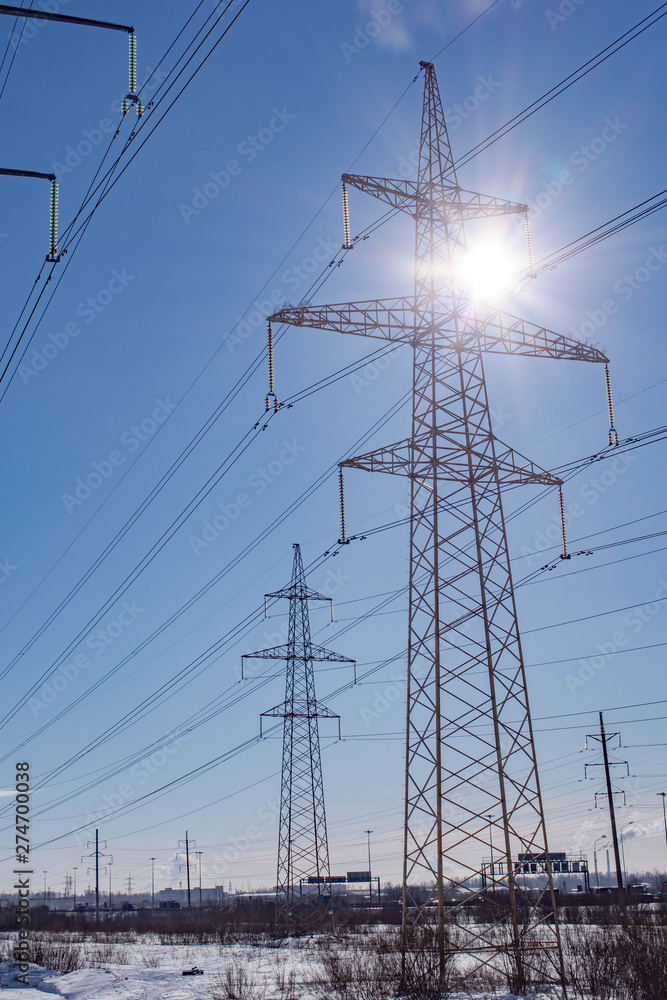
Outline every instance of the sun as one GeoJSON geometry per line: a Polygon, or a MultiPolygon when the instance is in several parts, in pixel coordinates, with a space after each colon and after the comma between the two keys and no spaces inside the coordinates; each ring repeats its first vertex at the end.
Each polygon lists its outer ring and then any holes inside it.
{"type": "Polygon", "coordinates": [[[498,240],[487,240],[474,245],[467,250],[457,269],[457,279],[460,284],[472,297],[476,301],[492,304],[501,296],[513,287],[522,268],[522,264],[505,243],[498,240]]]}

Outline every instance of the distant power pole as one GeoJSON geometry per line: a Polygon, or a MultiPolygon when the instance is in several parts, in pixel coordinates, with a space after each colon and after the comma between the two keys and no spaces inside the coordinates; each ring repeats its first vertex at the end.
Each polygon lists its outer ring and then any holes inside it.
{"type": "MultiPolygon", "coordinates": [[[[100,848],[99,831],[97,828],[95,834],[94,850],[88,855],[81,857],[82,862],[88,858],[95,857],[95,863],[94,867],[95,873],[96,916],[96,920],[99,921],[99,908],[100,886],[99,882],[100,872],[100,857],[109,859],[107,864],[113,864],[113,857],[110,855],[105,855],[100,848]]],[[[101,846],[106,848],[107,844],[105,840],[101,846]]],[[[88,842],[87,847],[92,846],[92,842],[88,842]]],[[[87,874],[92,870],[89,867],[87,874]]]]}
{"type": "Polygon", "coordinates": [[[151,897],[152,901],[151,904],[151,908],[154,909],[155,907],[155,882],[154,863],[156,859],[155,857],[151,857],[151,897]]]}
{"type": "Polygon", "coordinates": [[[204,852],[200,850],[195,852],[197,856],[198,860],[199,887],[199,906],[201,910],[202,904],[202,867],[201,858],[204,852]]]}
{"type": "MultiPolygon", "coordinates": [[[[600,734],[588,734],[586,738],[587,744],[589,739],[600,743],[603,757],[603,764],[586,764],[585,771],[590,767],[603,766],[605,774],[606,794],[609,805],[610,822],[616,870],[620,914],[625,917],[626,907],[626,896],[616,822],[614,800],[614,794],[621,794],[625,797],[623,792],[613,791],[610,768],[614,766],[628,766],[626,761],[618,762],[609,760],[608,745],[611,740],[618,738],[620,743],[620,733],[614,733],[606,734],[604,726],[603,713],[599,712],[600,734]]],[[[595,797],[597,805],[598,792],[595,797]]]]}
{"type": "Polygon", "coordinates": [[[188,908],[191,908],[191,891],[190,868],[190,860],[189,855],[191,846],[196,846],[196,842],[188,838],[188,831],[186,830],[185,840],[179,841],[179,848],[183,843],[185,846],[186,866],[187,886],[187,892],[188,908]]]}
{"type": "Polygon", "coordinates": [[[348,658],[311,643],[308,601],[322,601],[332,604],[331,599],[308,588],[299,544],[294,544],[293,570],[290,585],[265,597],[289,599],[288,644],[247,654],[243,658],[283,659],[287,662],[285,701],[261,716],[284,718],[283,734],[282,775],[276,895],[276,924],[284,930],[330,923],[331,883],[318,725],[318,718],[340,718],[316,700],[313,662],[317,661],[354,662],[348,658]],[[312,908],[313,898],[318,905],[312,908]]]}

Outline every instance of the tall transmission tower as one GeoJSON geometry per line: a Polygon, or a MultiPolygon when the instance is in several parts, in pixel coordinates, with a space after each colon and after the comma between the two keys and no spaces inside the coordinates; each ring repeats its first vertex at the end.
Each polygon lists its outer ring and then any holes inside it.
{"type": "Polygon", "coordinates": [[[265,597],[289,599],[289,627],[287,644],[247,654],[244,658],[286,659],[286,685],[284,702],[261,716],[284,718],[281,793],[276,894],[276,920],[278,928],[288,931],[297,931],[329,924],[331,883],[318,725],[318,718],[340,718],[316,700],[313,662],[317,661],[354,662],[348,658],[312,643],[309,618],[309,601],[324,601],[332,604],[331,599],[308,588],[299,544],[294,544],[293,570],[290,585],[265,597]]]}
{"type": "Polygon", "coordinates": [[[464,190],[458,184],[433,64],[421,62],[425,77],[418,175],[416,182],[344,174],[342,181],[414,217],[416,227],[414,296],[279,310],[270,321],[412,344],[414,354],[412,428],[410,438],[341,463],[347,467],[407,476],[411,484],[410,578],[403,921],[403,952],[405,980],[422,979],[444,991],[453,980],[471,979],[482,966],[506,974],[513,989],[520,992],[532,978],[544,979],[543,958],[556,982],[564,983],[562,955],[501,497],[502,488],[522,484],[560,485],[561,481],[495,438],[491,424],[483,363],[485,352],[606,363],[601,351],[487,306],[478,314],[468,294],[460,286],[459,268],[465,252],[465,221],[527,210],[526,206],[464,190]],[[540,885],[529,888],[518,883],[528,856],[544,874],[540,885]],[[467,903],[487,899],[491,917],[483,924],[469,922],[467,903]],[[434,896],[424,905],[412,888],[418,881],[434,884],[434,896]],[[482,856],[494,849],[496,864],[483,889],[482,856]],[[445,908],[445,885],[459,904],[445,908]],[[472,956],[459,965],[456,954],[472,956]]]}

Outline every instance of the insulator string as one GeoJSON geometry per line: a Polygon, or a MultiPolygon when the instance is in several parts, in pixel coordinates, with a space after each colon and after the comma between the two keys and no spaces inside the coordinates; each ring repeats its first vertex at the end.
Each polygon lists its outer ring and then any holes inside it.
{"type": "Polygon", "coordinates": [[[531,231],[530,226],[530,221],[527,213],[524,219],[528,265],[528,273],[530,277],[535,277],[531,231]]]}
{"type": "Polygon", "coordinates": [[[351,249],[352,245],[350,237],[349,208],[347,188],[344,182],[342,188],[343,221],[344,229],[344,238],[343,249],[351,249]]]}
{"type": "Polygon", "coordinates": [[[610,376],[608,365],[605,365],[605,381],[609,419],[608,445],[617,447],[619,443],[618,435],[614,425],[614,420],[613,403],[610,376]]]}
{"type": "Polygon", "coordinates": [[[273,346],[273,333],[271,324],[269,321],[267,332],[267,351],[268,373],[268,392],[265,401],[265,411],[268,412],[272,407],[275,413],[280,407],[274,391],[274,369],[273,346]]]}
{"type": "Polygon", "coordinates": [[[59,193],[57,180],[51,180],[50,203],[49,242],[49,259],[54,260],[57,258],[58,246],[58,203],[59,193]]]}
{"type": "Polygon", "coordinates": [[[570,557],[567,547],[566,528],[565,517],[564,500],[561,486],[560,485],[558,491],[559,505],[560,521],[562,545],[562,553],[560,557],[562,559],[569,559],[570,557]]]}
{"type": "Polygon", "coordinates": [[[136,36],[133,32],[128,35],[129,41],[129,68],[128,72],[129,88],[129,95],[136,95],[137,64],[137,59],[136,36]]]}
{"type": "Polygon", "coordinates": [[[339,539],[339,544],[347,544],[346,523],[345,498],[343,469],[339,467],[339,491],[340,515],[341,535],[339,539]]]}

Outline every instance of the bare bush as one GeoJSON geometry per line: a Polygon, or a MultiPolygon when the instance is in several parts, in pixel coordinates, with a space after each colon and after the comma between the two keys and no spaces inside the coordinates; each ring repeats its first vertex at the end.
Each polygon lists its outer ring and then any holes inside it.
{"type": "Polygon", "coordinates": [[[228,965],[223,974],[217,982],[212,995],[213,1000],[261,1000],[261,991],[256,980],[249,970],[248,963],[239,961],[234,961],[228,965]]]}
{"type": "Polygon", "coordinates": [[[320,958],[320,973],[317,985],[323,996],[330,996],[332,991],[345,1000],[382,1000],[398,991],[401,973],[400,942],[394,931],[380,935],[375,934],[357,938],[345,948],[329,944],[324,950],[320,958]]]}
{"type": "Polygon", "coordinates": [[[565,935],[568,977],[578,997],[587,1000],[592,996],[596,1000],[652,1000],[667,996],[667,968],[664,957],[667,952],[667,929],[649,920],[640,921],[636,917],[625,925],[609,927],[580,926],[566,930],[565,935]]]}
{"type": "Polygon", "coordinates": [[[30,942],[30,961],[35,964],[51,970],[65,974],[82,968],[83,962],[80,948],[75,943],[64,941],[55,941],[43,936],[33,936],[30,942]]]}

